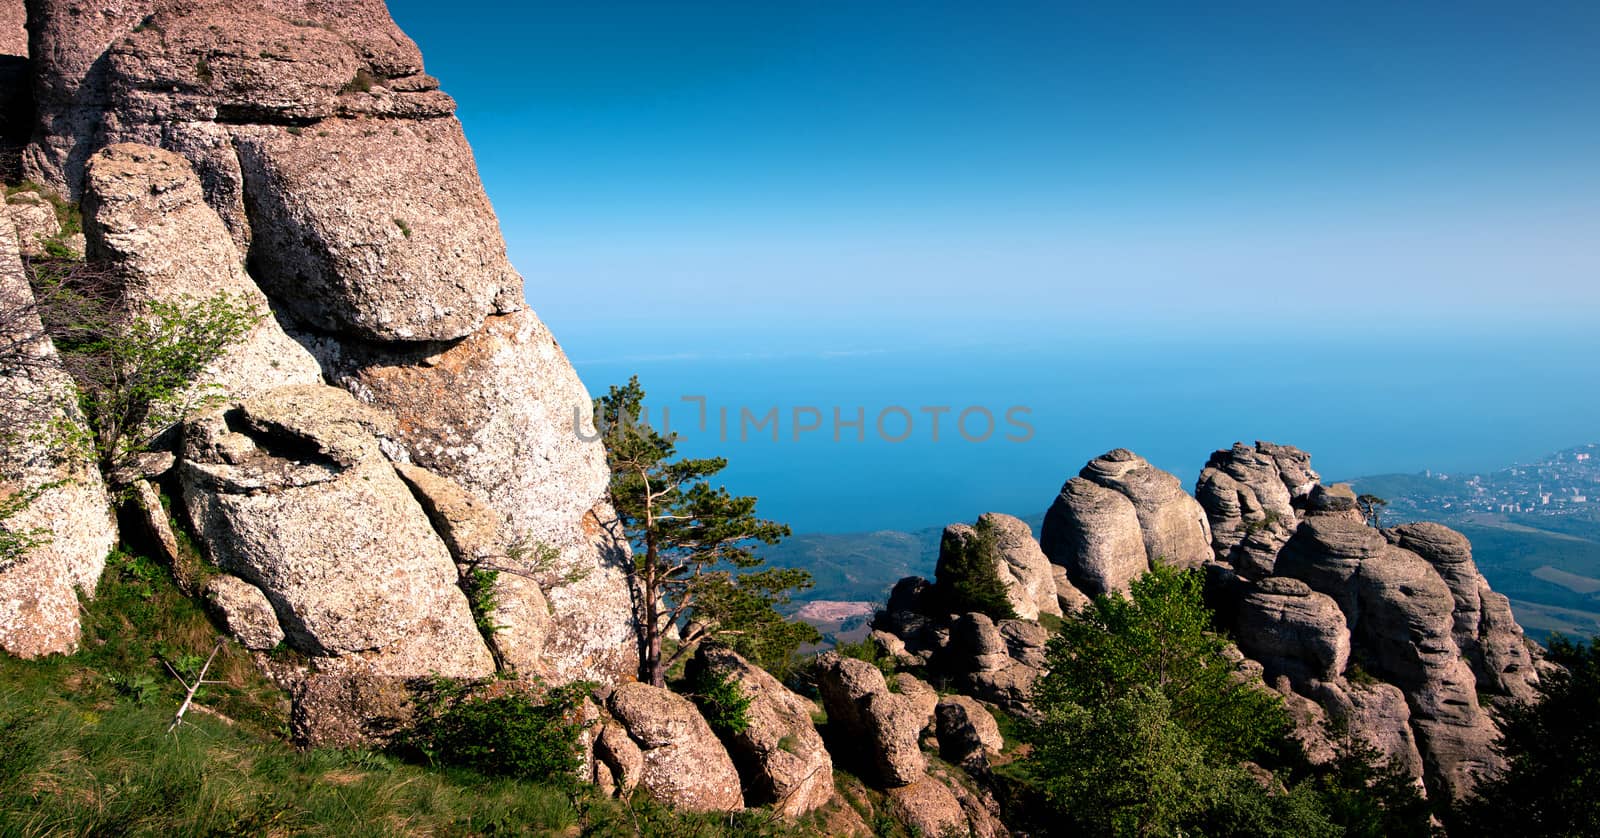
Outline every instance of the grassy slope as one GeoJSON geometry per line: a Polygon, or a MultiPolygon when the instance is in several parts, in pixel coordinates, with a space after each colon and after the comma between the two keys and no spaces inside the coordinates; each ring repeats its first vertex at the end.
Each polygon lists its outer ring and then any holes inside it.
{"type": "Polygon", "coordinates": [[[688,836],[822,834],[821,824],[785,828],[761,810],[732,817],[675,814],[639,796],[625,803],[599,798],[583,788],[495,779],[462,770],[446,771],[402,762],[371,751],[296,751],[285,743],[287,703],[237,646],[226,646],[208,675],[227,684],[202,688],[197,709],[175,737],[164,733],[183,692],[162,662],[192,673],[219,636],[199,607],[178,593],[162,569],[143,559],[114,555],[96,600],[86,604],[84,648],[77,655],[29,662],[0,656],[0,835],[132,834],[174,836],[236,834],[358,836],[397,835],[683,835],[688,836]]]}

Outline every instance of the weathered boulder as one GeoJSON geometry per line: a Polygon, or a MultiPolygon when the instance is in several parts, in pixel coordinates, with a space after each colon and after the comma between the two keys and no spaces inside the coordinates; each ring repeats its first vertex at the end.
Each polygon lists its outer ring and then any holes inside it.
{"type": "Polygon", "coordinates": [[[729,755],[692,702],[665,689],[635,682],[618,685],[607,700],[608,709],[643,754],[639,783],[648,793],[665,804],[690,811],[738,811],[743,809],[739,775],[729,755]]]}
{"type": "Polygon", "coordinates": [[[291,734],[294,742],[303,747],[367,747],[384,744],[410,725],[415,715],[416,682],[409,678],[362,673],[314,672],[297,674],[291,685],[291,734]]]}
{"type": "Polygon", "coordinates": [[[1235,634],[1243,651],[1264,665],[1269,679],[1286,674],[1294,683],[1337,678],[1343,673],[1350,655],[1350,634],[1344,615],[1331,597],[1314,591],[1302,581],[1285,577],[1268,577],[1254,584],[1239,602],[1235,634]]]}
{"type": "Polygon", "coordinates": [[[947,761],[960,765],[986,764],[987,756],[1001,753],[1004,743],[995,719],[980,703],[970,697],[957,694],[941,698],[935,710],[940,755],[947,761]]]}
{"type": "Polygon", "coordinates": [[[1315,517],[1303,522],[1284,546],[1274,566],[1274,572],[1281,576],[1297,578],[1306,583],[1314,590],[1333,598],[1344,614],[1348,625],[1354,626],[1361,616],[1359,599],[1355,580],[1364,563],[1381,555],[1388,549],[1381,533],[1363,524],[1336,517],[1315,517]]]}
{"type": "Polygon", "coordinates": [[[181,476],[190,520],[214,563],[260,588],[272,603],[291,646],[309,655],[379,675],[477,677],[494,671],[492,658],[477,630],[448,550],[432,529],[427,516],[380,451],[380,437],[391,433],[392,419],[336,389],[315,385],[279,388],[196,416],[185,422],[181,476]]]}
{"type": "Polygon", "coordinates": [[[770,805],[787,816],[798,816],[822,807],[834,794],[832,761],[811,719],[815,705],[784,687],[776,678],[725,647],[711,644],[702,645],[688,668],[691,679],[705,672],[715,677],[733,679],[750,703],[745,713],[750,725],[742,732],[725,734],[724,741],[744,782],[746,804],[752,806],[770,805]]]}
{"type": "Polygon", "coordinates": [[[958,617],[950,626],[950,642],[936,658],[939,668],[950,677],[963,692],[1015,712],[1026,712],[1031,696],[1032,686],[1041,673],[1045,630],[1030,621],[1006,620],[998,624],[982,613],[969,613],[958,617]]]}
{"type": "Polygon", "coordinates": [[[209,606],[221,619],[224,628],[246,648],[252,650],[270,650],[284,640],[285,636],[271,603],[260,589],[235,576],[223,574],[208,579],[203,592],[209,606]]]}
{"type": "Polygon", "coordinates": [[[1183,490],[1181,482],[1172,474],[1156,468],[1134,452],[1119,447],[1089,462],[1079,476],[1122,494],[1133,503],[1139,521],[1148,559],[1183,568],[1197,567],[1212,557],[1211,536],[1205,512],[1197,501],[1183,490]]]}
{"type": "Polygon", "coordinates": [[[645,767],[644,752],[623,727],[617,724],[604,724],[593,745],[597,773],[603,767],[605,771],[604,780],[597,778],[596,783],[610,794],[625,798],[638,786],[643,776],[645,767]]]}
{"type": "Polygon", "coordinates": [[[322,369],[306,350],[287,335],[271,315],[268,300],[242,268],[242,260],[218,215],[205,203],[199,180],[187,160],[177,154],[148,146],[121,144],[102,149],[89,162],[85,174],[84,212],[90,257],[109,266],[116,273],[132,316],[141,316],[153,302],[202,301],[220,293],[254,309],[262,318],[195,382],[196,393],[244,398],[279,386],[322,383],[322,369]]]}
{"type": "Polygon", "coordinates": [[[104,483],[93,464],[51,443],[52,429],[61,423],[86,433],[75,390],[42,326],[21,262],[15,232],[10,224],[0,217],[0,410],[6,417],[6,430],[0,433],[0,503],[31,495],[32,499],[4,520],[13,533],[33,533],[37,543],[17,556],[0,558],[0,649],[21,657],[73,652],[79,639],[78,593],[92,596],[117,535],[104,483]]]}
{"type": "Polygon", "coordinates": [[[1131,581],[1149,569],[1148,555],[1136,507],[1125,495],[1080,477],[1069,479],[1045,515],[1039,545],[1052,562],[1064,567],[1070,580],[1077,589],[1090,596],[1114,592],[1126,592],[1131,581]]]}
{"type": "Polygon", "coordinates": [[[996,574],[1006,587],[1008,603],[1019,618],[1034,620],[1042,613],[1060,616],[1061,611],[1056,592],[1051,563],[1035,541],[1028,525],[1015,517],[998,513],[987,513],[979,517],[976,526],[954,524],[947,527],[943,534],[936,574],[941,587],[961,584],[954,569],[962,566],[961,558],[976,551],[987,551],[986,558],[993,558],[996,574]]]}
{"type": "Polygon", "coordinates": [[[1076,613],[1089,604],[1090,599],[1073,584],[1064,566],[1052,564],[1052,579],[1058,605],[1063,615],[1076,613]]]}
{"type": "Polygon", "coordinates": [[[906,785],[917,781],[925,773],[927,762],[919,747],[920,734],[928,722],[921,703],[914,698],[892,693],[880,670],[865,662],[827,652],[816,660],[817,684],[831,727],[837,726],[840,744],[846,744],[870,772],[870,779],[886,788],[906,785]]]}
{"type": "Polygon", "coordinates": [[[960,802],[947,785],[934,777],[923,775],[910,783],[890,789],[888,793],[892,811],[900,822],[912,827],[918,835],[939,836],[971,834],[966,814],[960,802]]]}
{"type": "Polygon", "coordinates": [[[45,241],[61,236],[62,229],[54,207],[47,199],[33,191],[20,191],[6,198],[5,209],[11,223],[15,228],[21,253],[30,257],[44,255],[46,251],[45,241]]]}

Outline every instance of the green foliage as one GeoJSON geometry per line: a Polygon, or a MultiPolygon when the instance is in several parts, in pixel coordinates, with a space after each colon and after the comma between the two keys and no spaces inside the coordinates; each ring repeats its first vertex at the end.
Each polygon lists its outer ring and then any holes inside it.
{"type": "Polygon", "coordinates": [[[46,295],[65,302],[66,319],[47,325],[69,371],[79,386],[80,405],[93,433],[89,442],[96,460],[107,474],[128,456],[147,449],[153,435],[160,433],[214,396],[195,384],[201,373],[248,333],[265,315],[251,300],[224,293],[200,300],[188,296],[149,303],[139,317],[120,316],[111,305],[89,293],[63,284],[46,290],[46,295]]]}
{"type": "Polygon", "coordinates": [[[1041,706],[1102,706],[1141,686],[1159,691],[1169,701],[1172,718],[1205,752],[1221,760],[1236,761],[1256,758],[1290,731],[1290,719],[1275,695],[1235,681],[1231,664],[1222,656],[1228,642],[1211,630],[1213,616],[1203,603],[1201,574],[1160,565],[1132,583],[1130,598],[1113,595],[1096,597],[1089,607],[1063,620],[1062,631],[1049,644],[1049,674],[1036,685],[1035,695],[1041,706]]]}
{"type": "Polygon", "coordinates": [[[713,636],[753,663],[784,679],[793,670],[798,649],[804,644],[821,642],[821,635],[812,625],[786,619],[775,609],[790,602],[790,592],[810,588],[810,575],[805,571],[789,568],[766,568],[735,575],[714,573],[703,576],[688,588],[694,602],[692,618],[702,624],[709,623],[718,627],[713,636]]]}
{"type": "Polygon", "coordinates": [[[756,544],[770,545],[791,534],[787,526],[755,517],[756,497],[734,495],[706,481],[727,466],[724,458],[676,459],[676,435],[657,432],[647,421],[643,403],[645,394],[635,375],[622,387],[614,386],[594,404],[595,421],[604,438],[611,475],[609,496],[625,535],[634,546],[632,578],[640,592],[642,616],[639,626],[642,680],[660,687],[675,661],[702,640],[721,638],[769,662],[791,653],[810,633],[786,626],[774,607],[787,601],[787,591],[810,585],[809,574],[794,570],[745,573],[764,564],[754,551],[756,544]],[[664,653],[663,640],[671,626],[684,625],[682,642],[676,650],[664,653]]]}
{"type": "Polygon", "coordinates": [[[395,217],[393,222],[405,238],[409,238],[412,236],[413,232],[408,223],[402,219],[395,217]]]}
{"type": "Polygon", "coordinates": [[[942,549],[943,557],[937,591],[947,610],[956,613],[981,612],[996,620],[1016,618],[1016,613],[1010,603],[1007,588],[998,571],[999,553],[996,534],[992,525],[987,519],[980,519],[975,528],[976,537],[968,539],[948,535],[942,549]]]}
{"type": "Polygon", "coordinates": [[[1007,772],[1040,791],[1066,832],[1103,835],[1300,836],[1429,834],[1429,810],[1406,775],[1383,767],[1375,751],[1347,739],[1341,757],[1328,767],[1314,770],[1294,759],[1290,718],[1275,695],[1235,680],[1232,666],[1222,654],[1227,641],[1211,631],[1213,616],[1203,603],[1200,573],[1159,565],[1131,585],[1130,597],[1102,596],[1081,612],[1067,617],[1048,648],[1049,671],[1035,686],[1036,721],[1021,726],[1032,752],[1007,772]]]}
{"type": "Polygon", "coordinates": [[[1571,836],[1600,834],[1600,716],[1600,637],[1583,644],[1558,635],[1550,640],[1547,660],[1564,668],[1546,674],[1540,682],[1538,700],[1532,705],[1507,707],[1503,712],[1500,748],[1508,764],[1507,770],[1499,777],[1478,786],[1477,798],[1463,814],[1464,833],[1486,835],[1571,836]]]}
{"type": "Polygon", "coordinates": [[[430,764],[468,768],[486,775],[566,785],[576,779],[582,751],[579,739],[584,728],[577,713],[592,685],[581,682],[542,690],[517,682],[498,682],[488,685],[439,679],[432,683],[417,703],[417,713],[412,728],[400,739],[399,750],[421,754],[430,764]]]}
{"type": "Polygon", "coordinates": [[[497,607],[495,588],[501,571],[474,567],[462,575],[461,586],[467,598],[474,622],[480,634],[487,638],[492,636],[501,629],[493,620],[493,613],[497,607]]]}
{"type": "Polygon", "coordinates": [[[893,657],[885,653],[881,648],[872,638],[868,637],[856,642],[845,642],[836,644],[835,651],[841,656],[864,661],[879,669],[887,677],[892,676],[896,670],[896,663],[893,657]]]}
{"type": "Polygon", "coordinates": [[[1374,494],[1364,493],[1358,496],[1356,501],[1359,510],[1370,526],[1378,529],[1381,525],[1381,518],[1383,510],[1389,505],[1387,500],[1374,494]]]}
{"type": "Polygon", "coordinates": [[[25,512],[38,497],[51,486],[46,485],[13,492],[0,497],[0,571],[6,570],[30,550],[47,543],[49,539],[48,531],[40,528],[20,526],[13,522],[15,518],[25,512]]]}
{"type": "Polygon", "coordinates": [[[202,84],[210,84],[214,78],[214,73],[207,58],[203,56],[197,59],[195,70],[196,79],[202,84]]]}
{"type": "Polygon", "coordinates": [[[694,680],[690,694],[710,726],[720,735],[735,735],[744,733],[749,727],[748,709],[751,701],[744,693],[738,681],[727,675],[719,676],[703,669],[694,680]]]}

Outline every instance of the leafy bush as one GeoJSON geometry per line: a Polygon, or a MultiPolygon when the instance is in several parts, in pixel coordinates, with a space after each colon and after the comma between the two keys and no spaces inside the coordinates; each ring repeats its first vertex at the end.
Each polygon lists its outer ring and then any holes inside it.
{"type": "Polygon", "coordinates": [[[430,685],[418,702],[417,715],[410,730],[396,743],[399,750],[421,754],[431,765],[469,768],[485,775],[563,784],[576,780],[582,751],[579,740],[585,726],[577,714],[592,685],[581,682],[543,690],[518,682],[475,683],[440,679],[430,685]]]}
{"type": "Polygon", "coordinates": [[[896,670],[896,662],[893,657],[885,653],[881,648],[872,638],[868,637],[860,641],[854,642],[845,642],[836,644],[835,651],[841,656],[864,661],[871,664],[880,670],[887,677],[892,676],[896,670]]]}
{"type": "Polygon", "coordinates": [[[718,676],[703,670],[695,680],[691,696],[700,709],[708,724],[720,735],[735,735],[744,733],[749,727],[748,709],[751,701],[744,693],[738,681],[729,676],[718,676]]]}

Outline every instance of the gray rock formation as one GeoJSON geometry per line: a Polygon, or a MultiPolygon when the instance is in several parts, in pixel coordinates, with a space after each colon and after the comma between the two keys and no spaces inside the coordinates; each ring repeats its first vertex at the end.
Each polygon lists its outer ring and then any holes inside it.
{"type": "Polygon", "coordinates": [[[1522,631],[1511,614],[1509,602],[1504,595],[1493,592],[1473,561],[1470,542],[1460,533],[1438,524],[1421,522],[1401,525],[1384,533],[1392,542],[1405,549],[1413,551],[1431,564],[1450,589],[1454,601],[1452,635],[1473,669],[1481,691],[1507,696],[1521,702],[1533,701],[1536,696],[1537,672],[1522,631]]]}
{"type": "Polygon", "coordinates": [[[1031,528],[1020,519],[999,513],[986,513],[979,518],[976,526],[952,523],[943,533],[936,575],[940,585],[954,585],[962,581],[954,578],[957,554],[978,549],[980,544],[987,543],[992,550],[997,574],[1006,587],[1008,603],[1019,618],[1034,620],[1042,613],[1060,616],[1062,612],[1058,600],[1052,565],[1032,536],[1031,528]]]}
{"type": "Polygon", "coordinates": [[[1086,595],[1094,596],[1112,592],[1126,592],[1129,583],[1149,569],[1148,556],[1136,506],[1124,495],[1081,477],[1069,479],[1046,514],[1041,532],[1040,546],[1052,562],[1064,567],[1071,582],[1086,595]]]}
{"type": "Polygon", "coordinates": [[[1294,505],[1308,497],[1319,479],[1309,466],[1309,455],[1292,447],[1258,441],[1253,448],[1237,442],[1231,449],[1215,451],[1198,479],[1195,495],[1209,518],[1213,547],[1219,557],[1251,575],[1267,575],[1273,572],[1272,562],[1278,550],[1293,532],[1299,516],[1294,505]]]}
{"type": "Polygon", "coordinates": [[[15,227],[19,246],[24,256],[40,256],[46,253],[46,241],[60,236],[62,231],[54,206],[46,199],[34,191],[20,191],[6,199],[6,209],[11,222],[15,227]]]}
{"type": "Polygon", "coordinates": [[[866,662],[828,652],[816,658],[817,683],[830,724],[839,730],[870,772],[869,779],[885,788],[908,785],[922,779],[928,763],[919,747],[920,734],[928,721],[924,705],[915,698],[892,693],[881,672],[866,662]]]}
{"type": "Polygon", "coordinates": [[[1089,462],[1080,473],[1081,477],[1125,495],[1134,505],[1149,560],[1184,568],[1197,567],[1212,558],[1210,529],[1205,513],[1200,504],[1183,489],[1180,481],[1174,475],[1154,467],[1142,457],[1126,449],[1115,449],[1089,462]]]}
{"type": "Polygon", "coordinates": [[[474,677],[494,672],[493,660],[475,626],[448,550],[432,529],[427,516],[380,450],[380,437],[393,432],[391,419],[334,388],[313,385],[281,388],[195,416],[185,424],[181,476],[190,519],[215,564],[260,588],[272,603],[291,646],[318,659],[325,669],[347,668],[376,675],[474,677]]]}
{"type": "MultiPolygon", "coordinates": [[[[601,498],[606,481],[603,454],[587,420],[590,399],[557,344],[525,304],[449,97],[423,72],[421,56],[377,0],[312,5],[285,1],[36,0],[32,5],[38,124],[23,165],[30,177],[69,197],[85,196],[90,159],[105,146],[136,142],[182,155],[198,175],[201,196],[223,225],[236,253],[230,256],[212,218],[195,211],[188,181],[174,195],[127,193],[132,207],[173,213],[161,222],[168,237],[186,229],[196,234],[200,268],[187,272],[159,243],[137,241],[146,225],[128,226],[118,258],[144,277],[216,275],[237,281],[240,255],[281,323],[321,361],[327,379],[398,417],[390,458],[417,463],[479,495],[507,520],[507,543],[557,549],[560,561],[544,568],[518,567],[538,579],[500,594],[505,609],[532,616],[546,605],[555,612],[538,654],[551,677],[611,681],[633,670],[632,606],[622,571],[628,553],[601,498]]],[[[113,212],[101,211],[105,252],[116,250],[113,212]]],[[[275,372],[304,360],[290,347],[278,347],[275,372]]]]}
{"type": "Polygon", "coordinates": [[[14,228],[0,217],[0,370],[0,408],[7,417],[7,428],[0,435],[0,499],[35,494],[31,502],[3,523],[13,532],[34,534],[39,543],[15,557],[0,558],[0,649],[23,658],[74,651],[79,638],[78,594],[92,596],[117,535],[104,484],[94,465],[49,441],[51,427],[60,421],[83,430],[73,382],[62,369],[55,348],[45,334],[22,266],[14,228]]]}
{"type": "Polygon", "coordinates": [[[286,639],[272,604],[260,589],[235,576],[221,574],[213,577],[206,582],[204,593],[207,603],[220,618],[224,628],[246,648],[252,650],[270,650],[286,639]]]}
{"type": "Polygon", "coordinates": [[[607,702],[608,709],[643,754],[638,784],[662,803],[692,811],[738,811],[743,809],[739,776],[729,755],[691,701],[667,690],[640,683],[627,683],[614,688],[607,702]]]}
{"type": "Polygon", "coordinates": [[[117,275],[131,316],[141,316],[152,302],[199,301],[221,293],[254,308],[263,318],[195,383],[195,394],[243,398],[280,386],[322,384],[322,369],[305,349],[288,337],[270,313],[269,301],[244,271],[242,261],[219,216],[205,203],[200,183],[188,161],[176,154],[147,146],[120,143],[101,150],[87,164],[83,194],[86,235],[90,257],[110,267],[117,275]]]}
{"type": "Polygon", "coordinates": [[[1236,634],[1241,650],[1264,665],[1268,679],[1284,674],[1296,683],[1339,678],[1345,670],[1351,652],[1350,635],[1344,615],[1331,597],[1313,591],[1305,582],[1285,577],[1269,577],[1251,585],[1238,607],[1236,634]]]}
{"type": "Polygon", "coordinates": [[[746,804],[752,806],[768,805],[787,816],[797,817],[824,806],[834,795],[833,763],[811,719],[816,706],[788,689],[766,671],[752,665],[731,650],[717,645],[702,645],[689,666],[691,679],[704,671],[716,677],[733,679],[750,703],[746,713],[749,724],[745,731],[727,734],[723,739],[744,781],[746,804]]]}

